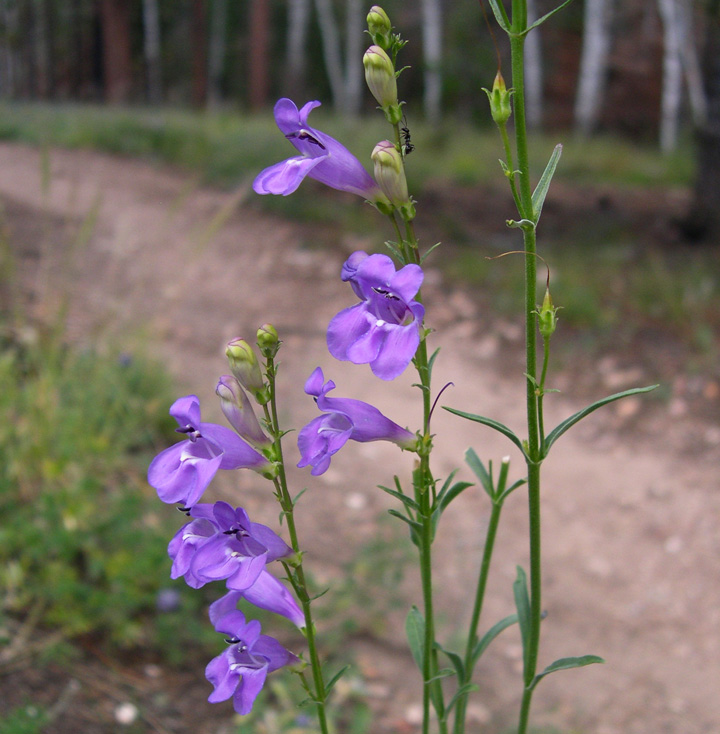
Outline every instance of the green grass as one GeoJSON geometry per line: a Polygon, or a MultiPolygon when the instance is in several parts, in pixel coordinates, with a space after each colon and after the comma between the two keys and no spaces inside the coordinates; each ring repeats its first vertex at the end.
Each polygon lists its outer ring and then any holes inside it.
{"type": "Polygon", "coordinates": [[[0,347],[0,512],[5,520],[0,528],[0,593],[3,603],[0,614],[15,619],[32,619],[40,635],[51,629],[67,640],[83,634],[101,638],[113,649],[160,650],[168,662],[179,662],[187,649],[200,646],[211,637],[205,634],[204,595],[170,582],[166,545],[180,521],[166,512],[146,483],[145,470],[152,454],[167,443],[171,420],[167,414],[171,384],[160,368],[136,356],[104,355],[57,346],[44,339],[26,345],[6,335],[0,347]],[[157,606],[158,593],[169,586],[177,589],[183,613],[161,612],[157,606]]]}
{"type": "MultiPolygon", "coordinates": [[[[291,145],[283,140],[270,114],[244,115],[229,112],[215,113],[168,109],[119,108],[85,105],[7,104],[0,105],[0,139],[43,145],[92,149],[162,161],[196,173],[206,182],[227,186],[254,176],[258,171],[292,153],[291,145]]],[[[531,139],[532,164],[539,177],[556,142],[564,142],[564,152],[557,180],[644,186],[682,186],[692,182],[693,164],[688,140],[671,156],[661,156],[656,146],[625,142],[604,136],[581,141],[566,132],[531,139]]],[[[429,180],[446,180],[454,184],[469,185],[498,181],[501,149],[495,128],[480,129],[467,123],[450,120],[437,130],[416,119],[408,121],[416,149],[408,161],[411,188],[418,192],[429,180]]],[[[378,115],[351,120],[325,113],[322,107],[312,113],[311,123],[341,140],[369,167],[369,156],[376,142],[388,137],[390,129],[378,115]]]]}

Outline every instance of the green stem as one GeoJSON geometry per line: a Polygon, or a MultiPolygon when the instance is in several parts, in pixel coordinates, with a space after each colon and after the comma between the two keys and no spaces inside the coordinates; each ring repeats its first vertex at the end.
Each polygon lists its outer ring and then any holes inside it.
{"type": "Polygon", "coordinates": [[[545,435],[544,427],[543,404],[543,400],[545,392],[545,386],[548,367],[550,350],[549,345],[550,339],[543,336],[543,362],[539,387],[538,392],[538,420],[541,454],[544,453],[545,435]]]}
{"type": "MultiPolygon", "coordinates": [[[[526,390],[528,443],[527,450],[530,571],[530,617],[524,673],[524,690],[517,734],[526,734],[533,690],[530,686],[536,674],[540,636],[541,606],[541,531],[540,508],[540,456],[538,402],[536,375],[537,364],[536,285],[536,242],[535,229],[523,229],[525,260],[525,319],[526,341],[526,390]]],[[[512,0],[512,30],[510,37],[516,144],[519,174],[520,217],[534,222],[530,181],[524,95],[524,32],[527,27],[527,0],[512,0]]]]}
{"type": "MultiPolygon", "coordinates": [[[[473,651],[478,640],[477,632],[484,599],[485,592],[502,506],[502,502],[493,502],[492,509],[487,531],[478,579],[474,604],[468,634],[464,659],[465,680],[458,682],[462,685],[471,681],[473,672],[473,651]]],[[[464,734],[466,712],[469,694],[465,694],[456,704],[454,734],[464,734]]]]}
{"type": "Polygon", "coordinates": [[[294,504],[289,493],[282,448],[282,432],[280,428],[277,410],[275,377],[276,369],[273,358],[269,356],[267,363],[268,390],[270,395],[269,408],[267,404],[263,406],[267,425],[273,436],[275,454],[279,468],[278,475],[274,480],[276,494],[287,523],[290,544],[298,561],[291,563],[283,563],[287,576],[298,596],[305,619],[305,635],[307,642],[314,688],[313,695],[321,734],[329,734],[326,710],[326,692],[316,640],[311,608],[311,601],[302,564],[302,556],[294,516],[294,504]]]}

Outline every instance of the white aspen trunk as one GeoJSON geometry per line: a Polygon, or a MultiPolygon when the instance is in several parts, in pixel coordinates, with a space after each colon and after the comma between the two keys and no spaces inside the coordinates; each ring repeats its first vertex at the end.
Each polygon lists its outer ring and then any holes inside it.
{"type": "Polygon", "coordinates": [[[286,51],[287,91],[292,96],[304,86],[303,82],[307,63],[307,39],[310,14],[310,0],[288,0],[287,41],[286,51]]]}
{"type": "Polygon", "coordinates": [[[677,5],[676,0],[658,0],[660,15],[663,25],[664,50],[663,55],[663,75],[660,128],[660,147],[663,152],[669,152],[675,149],[677,145],[680,109],[682,98],[682,83],[681,38],[677,15],[677,5]]]}
{"type": "Polygon", "coordinates": [[[160,104],[162,100],[162,81],[160,47],[160,25],[158,4],[157,0],[143,0],[143,17],[144,51],[147,79],[147,91],[148,101],[152,104],[160,104]]]}
{"type": "Polygon", "coordinates": [[[331,0],[315,0],[315,5],[322,38],[324,60],[333,98],[333,104],[336,110],[341,111],[345,110],[345,88],[342,61],[340,49],[340,38],[337,24],[334,15],[331,0]]]}
{"type": "MultiPolygon", "coordinates": [[[[529,128],[536,129],[542,125],[543,109],[543,82],[542,57],[540,28],[535,28],[526,37],[524,62],[526,105],[526,118],[529,128]]],[[[537,6],[536,0],[527,0],[528,25],[538,19],[537,6]]]]}
{"type": "Polygon", "coordinates": [[[344,113],[351,116],[355,116],[359,113],[362,99],[364,73],[361,63],[364,36],[363,31],[363,4],[361,0],[346,0],[346,60],[345,87],[344,96],[345,100],[344,113]]]}
{"type": "Polygon", "coordinates": [[[442,57],[442,29],[441,6],[440,0],[421,0],[422,30],[424,70],[424,93],[423,102],[425,116],[430,123],[437,124],[441,118],[442,86],[441,61],[442,57]]]}
{"type": "Polygon", "coordinates": [[[222,104],[222,77],[224,69],[226,50],[227,0],[213,0],[211,9],[210,32],[210,40],[208,52],[208,106],[215,109],[222,104]]]}
{"type": "Polygon", "coordinates": [[[588,136],[596,126],[601,108],[606,84],[608,59],[611,42],[610,26],[613,9],[613,0],[585,0],[583,35],[583,42],[577,93],[574,111],[576,131],[584,136],[588,136]]]}

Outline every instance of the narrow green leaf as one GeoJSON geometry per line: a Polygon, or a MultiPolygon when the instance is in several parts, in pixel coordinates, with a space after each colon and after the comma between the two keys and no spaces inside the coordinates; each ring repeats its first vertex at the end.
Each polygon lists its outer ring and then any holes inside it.
{"type": "Polygon", "coordinates": [[[587,665],[605,663],[604,659],[595,655],[583,655],[585,656],[561,658],[557,660],[549,665],[540,673],[535,676],[531,684],[530,689],[534,688],[542,678],[551,673],[558,671],[587,666],[587,665]]]}
{"type": "Polygon", "coordinates": [[[296,494],[294,498],[292,498],[291,503],[294,508],[300,498],[307,490],[307,488],[303,488],[301,491],[296,494]]]}
{"type": "Polygon", "coordinates": [[[474,647],[472,654],[472,665],[474,666],[493,640],[503,631],[510,626],[518,622],[518,614],[511,614],[501,620],[491,627],[483,636],[474,647]]]}
{"type": "Polygon", "coordinates": [[[384,244],[391,252],[399,262],[404,263],[405,261],[403,256],[398,248],[396,243],[387,240],[384,244]]]}
{"type": "Polygon", "coordinates": [[[430,253],[442,244],[441,242],[438,242],[433,245],[421,256],[420,263],[422,265],[430,253]]]}
{"type": "Polygon", "coordinates": [[[406,619],[405,630],[411,652],[417,666],[421,671],[423,670],[424,648],[425,623],[422,615],[418,608],[413,605],[410,610],[406,619]]]}
{"type": "Polygon", "coordinates": [[[436,499],[439,503],[446,492],[447,492],[451,485],[453,479],[458,470],[454,469],[448,476],[443,483],[442,487],[438,493],[436,499]]]}
{"type": "Polygon", "coordinates": [[[449,504],[466,489],[474,485],[472,482],[461,481],[454,484],[448,491],[444,493],[439,503],[436,512],[442,513],[449,504]]]}
{"type": "Polygon", "coordinates": [[[454,652],[444,649],[439,643],[436,647],[447,656],[453,666],[459,682],[466,680],[466,675],[463,661],[460,655],[454,652]]]}
{"type": "Polygon", "coordinates": [[[523,479],[518,480],[512,485],[508,488],[498,497],[497,502],[502,504],[505,500],[514,490],[527,483],[527,479],[523,478],[523,479]]]}
{"type": "Polygon", "coordinates": [[[517,578],[513,585],[513,589],[517,612],[518,622],[520,627],[523,650],[524,671],[527,671],[527,656],[529,652],[530,620],[530,604],[527,586],[527,580],[526,575],[522,567],[517,566],[517,578]]]}
{"type": "Polygon", "coordinates": [[[491,478],[482,461],[473,449],[469,448],[465,454],[465,461],[480,481],[484,489],[491,499],[494,500],[494,495],[495,489],[491,478]]]}
{"type": "Polygon", "coordinates": [[[378,488],[399,500],[406,507],[408,507],[416,511],[420,510],[419,504],[411,497],[401,492],[389,488],[382,485],[378,485],[378,488]]]}
{"type": "Polygon", "coordinates": [[[539,221],[545,199],[553,176],[559,162],[562,151],[562,144],[556,145],[545,169],[532,195],[532,205],[535,222],[539,221]]]}
{"type": "Polygon", "coordinates": [[[549,12],[533,23],[524,31],[523,35],[527,34],[531,30],[539,26],[547,20],[556,13],[569,4],[573,0],[565,0],[562,4],[553,10],[549,12]]]}
{"type": "Polygon", "coordinates": [[[497,0],[489,0],[489,3],[497,22],[504,31],[509,33],[510,29],[510,22],[502,3],[497,0]]]}
{"type": "Polygon", "coordinates": [[[434,350],[434,351],[428,361],[428,375],[431,377],[434,364],[437,357],[440,351],[440,346],[434,350]]]}
{"type": "Polygon", "coordinates": [[[404,515],[395,509],[391,509],[387,511],[391,515],[401,520],[410,526],[410,528],[416,532],[420,531],[422,527],[419,523],[404,515]]]}
{"type": "Polygon", "coordinates": [[[350,667],[350,665],[346,665],[337,672],[327,684],[325,688],[325,697],[327,697],[336,683],[342,676],[350,667]]]}
{"type": "Polygon", "coordinates": [[[472,692],[478,690],[479,687],[475,684],[471,683],[467,683],[459,688],[447,704],[446,714],[449,714],[452,709],[460,699],[472,692]]]}
{"type": "Polygon", "coordinates": [[[634,395],[650,392],[658,387],[658,384],[653,385],[641,388],[634,388],[609,396],[598,401],[571,416],[562,422],[547,435],[544,444],[544,456],[546,456],[553,443],[570,428],[582,419],[599,408],[620,399],[634,395]]]}
{"type": "Polygon", "coordinates": [[[511,429],[499,422],[484,416],[469,413],[445,406],[443,406],[444,409],[454,414],[472,421],[480,423],[494,429],[509,438],[521,451],[526,458],[528,458],[525,450],[521,441],[511,429]]]}

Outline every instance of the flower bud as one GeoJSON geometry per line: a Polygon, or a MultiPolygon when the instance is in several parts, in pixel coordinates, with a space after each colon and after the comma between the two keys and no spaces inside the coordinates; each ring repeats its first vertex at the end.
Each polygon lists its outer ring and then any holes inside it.
{"type": "Polygon", "coordinates": [[[394,144],[387,140],[381,142],[376,145],[371,155],[374,165],[374,173],[376,181],[382,190],[395,207],[401,210],[403,217],[407,220],[414,218],[414,206],[409,196],[402,157],[400,153],[394,144]]]}
{"type": "Polygon", "coordinates": [[[379,6],[372,6],[367,16],[367,24],[369,33],[375,44],[385,50],[389,50],[392,45],[392,26],[389,18],[385,11],[379,6]]]}
{"type": "Polygon", "coordinates": [[[537,311],[539,328],[541,334],[544,339],[549,339],[555,331],[557,326],[557,320],[556,313],[558,308],[553,306],[552,300],[550,294],[549,289],[546,289],[545,295],[543,301],[542,307],[537,311]]]}
{"type": "Polygon", "coordinates": [[[506,88],[504,79],[500,71],[498,70],[493,84],[492,93],[485,88],[483,88],[487,95],[490,103],[491,115],[496,124],[505,126],[512,113],[510,101],[511,93],[506,88]]]}
{"type": "Polygon", "coordinates": [[[257,344],[262,354],[267,358],[273,358],[277,353],[280,343],[277,331],[272,324],[266,323],[261,326],[257,332],[257,344]]]}
{"type": "Polygon", "coordinates": [[[260,367],[253,349],[246,340],[238,338],[228,343],[226,353],[232,373],[241,385],[259,399],[257,395],[264,395],[265,387],[260,367]]]}
{"type": "Polygon", "coordinates": [[[392,124],[398,124],[402,118],[402,114],[397,98],[397,82],[393,64],[386,52],[379,45],[372,45],[365,53],[363,59],[366,82],[371,92],[383,110],[388,121],[392,124]]]}
{"type": "Polygon", "coordinates": [[[220,378],[216,387],[216,393],[221,401],[221,408],[228,421],[240,436],[257,447],[262,448],[269,446],[272,442],[263,432],[255,415],[250,401],[237,379],[231,375],[225,375],[220,378]]]}

